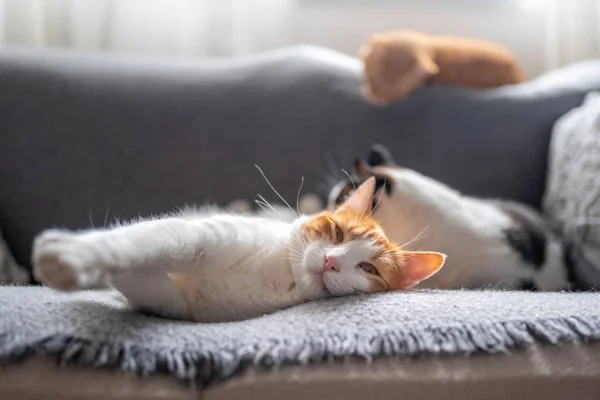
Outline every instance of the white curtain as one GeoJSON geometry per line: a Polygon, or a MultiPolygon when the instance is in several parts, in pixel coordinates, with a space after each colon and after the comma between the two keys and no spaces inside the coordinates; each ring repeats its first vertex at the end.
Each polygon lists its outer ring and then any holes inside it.
{"type": "Polygon", "coordinates": [[[550,69],[569,64],[581,60],[600,57],[600,0],[544,0],[547,14],[546,25],[547,32],[546,37],[546,67],[550,69]]]}
{"type": "Polygon", "coordinates": [[[287,44],[292,33],[295,0],[0,0],[0,45],[57,46],[89,50],[96,50],[183,55],[227,56],[263,50],[287,44]]]}
{"type": "MultiPolygon", "coordinates": [[[[337,37],[348,37],[348,40],[332,41],[328,23],[322,21],[329,16],[333,19],[331,7],[339,7],[340,14],[347,15],[348,8],[340,2],[339,5],[329,7],[329,13],[323,15],[319,6],[311,10],[310,5],[302,4],[302,9],[298,6],[299,0],[0,0],[0,45],[59,46],[87,50],[206,56],[231,56],[288,45],[292,43],[309,42],[348,51],[351,48],[346,42],[357,48],[369,32],[362,33],[360,17],[346,26],[335,25],[337,37]]],[[[545,18],[544,34],[525,41],[538,47],[531,54],[543,53],[535,64],[547,70],[588,58],[600,58],[600,0],[514,0],[514,4],[520,4],[535,12],[531,21],[536,21],[537,17],[545,18]]],[[[386,20],[387,10],[374,8],[370,15],[378,10],[390,26],[389,16],[386,20]]],[[[377,30],[378,23],[366,22],[370,31],[377,30]]],[[[510,34],[511,28],[508,24],[500,34],[510,34]]],[[[477,28],[473,28],[469,34],[478,36],[477,28]]],[[[448,13],[448,18],[456,18],[456,13],[448,13]]],[[[486,37],[491,33],[485,30],[480,35],[486,37]]],[[[402,11],[402,2],[398,1],[398,10],[402,11]]],[[[364,0],[368,8],[369,0],[364,0]]],[[[513,9],[519,13],[519,7],[513,9]]]]}

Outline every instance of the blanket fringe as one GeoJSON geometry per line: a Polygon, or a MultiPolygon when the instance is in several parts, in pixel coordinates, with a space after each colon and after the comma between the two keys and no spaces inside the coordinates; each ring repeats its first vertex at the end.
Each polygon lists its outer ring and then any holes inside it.
{"type": "Polygon", "coordinates": [[[507,352],[513,349],[526,347],[538,343],[555,345],[600,339],[600,316],[558,318],[530,321],[509,321],[479,325],[437,327],[420,331],[418,335],[414,332],[397,330],[381,332],[376,336],[358,335],[350,338],[341,334],[320,339],[290,342],[286,340],[272,341],[264,345],[232,350],[223,350],[216,354],[198,351],[175,351],[171,349],[151,350],[137,344],[127,343],[109,343],[89,340],[66,335],[59,335],[29,340],[27,345],[23,345],[23,338],[4,334],[0,335],[0,363],[12,362],[30,355],[55,355],[60,364],[71,364],[118,369],[144,376],[159,373],[167,373],[181,380],[206,386],[230,377],[252,366],[276,368],[286,364],[304,364],[345,359],[352,356],[369,361],[381,356],[406,357],[425,355],[442,355],[507,352]]]}

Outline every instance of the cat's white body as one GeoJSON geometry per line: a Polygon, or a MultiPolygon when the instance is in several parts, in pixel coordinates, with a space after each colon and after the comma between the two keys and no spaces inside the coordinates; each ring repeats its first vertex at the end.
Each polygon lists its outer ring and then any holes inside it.
{"type": "MultiPolygon", "coordinates": [[[[37,238],[34,249],[38,277],[52,286],[65,289],[93,286],[99,282],[108,282],[122,293],[134,307],[168,317],[204,321],[233,320],[252,317],[325,295],[316,281],[301,287],[296,284],[289,255],[290,240],[294,225],[283,221],[238,215],[213,213],[191,213],[169,218],[144,221],[111,229],[74,232],[48,230],[37,238]]],[[[297,269],[298,280],[309,279],[301,275],[303,270],[297,269]]]]}
{"type": "MultiPolygon", "coordinates": [[[[562,247],[558,240],[547,240],[545,264],[539,268],[534,268],[523,260],[521,255],[506,243],[505,231],[514,227],[514,221],[494,203],[465,196],[445,185],[410,169],[382,166],[372,168],[375,173],[388,177],[391,184],[391,193],[381,195],[375,200],[378,204],[373,215],[390,240],[398,243],[406,249],[433,248],[449,255],[445,267],[436,275],[421,283],[419,287],[448,289],[488,287],[501,288],[519,288],[522,282],[532,282],[540,290],[559,290],[568,287],[567,271],[563,264],[562,247]]],[[[341,189],[342,182],[330,192],[329,207],[333,207],[337,195],[341,189]]]]}
{"type": "MultiPolygon", "coordinates": [[[[294,225],[280,221],[224,214],[218,214],[201,219],[191,219],[189,224],[207,225],[212,226],[213,236],[210,244],[197,238],[189,238],[197,243],[205,242],[211,246],[211,251],[204,255],[200,253],[192,273],[170,274],[173,282],[178,288],[188,308],[192,320],[220,320],[224,315],[228,319],[241,319],[261,315],[296,304],[311,298],[307,290],[301,293],[296,286],[289,254],[289,245],[294,225]],[[235,241],[235,246],[230,245],[235,241]]],[[[319,291],[315,291],[314,296],[320,297],[319,291]]]]}

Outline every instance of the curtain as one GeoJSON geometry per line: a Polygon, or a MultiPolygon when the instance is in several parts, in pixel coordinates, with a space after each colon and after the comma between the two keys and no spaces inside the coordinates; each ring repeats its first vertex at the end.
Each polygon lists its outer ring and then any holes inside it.
{"type": "Polygon", "coordinates": [[[0,45],[52,46],[67,47],[76,49],[183,55],[224,56],[241,54],[273,48],[289,43],[296,0],[0,0],[0,45]]]}
{"type": "Polygon", "coordinates": [[[545,0],[547,16],[546,25],[546,65],[547,69],[563,66],[581,60],[600,57],[600,0],[545,0]]]}
{"type": "MultiPolygon", "coordinates": [[[[322,22],[317,0],[299,5],[300,0],[0,0],[0,45],[55,46],[79,49],[179,55],[224,56],[243,54],[306,41],[336,47],[322,22]]],[[[539,62],[546,70],[584,59],[600,57],[600,0],[513,0],[513,4],[519,4],[536,13],[546,13],[541,16],[545,23],[543,33],[533,40],[543,54],[539,62]]],[[[349,38],[359,30],[362,22],[359,17],[354,23],[342,28],[349,38]]],[[[340,11],[346,6],[341,3],[330,7],[338,7],[340,11]]],[[[503,29],[509,34],[511,29],[508,24],[503,29]]],[[[338,47],[348,48],[344,40],[338,47]]],[[[398,10],[403,8],[402,2],[398,1],[398,10]]],[[[515,7],[513,12],[521,12],[519,7],[515,7]]],[[[366,8],[371,0],[364,0],[366,8]]],[[[380,9],[380,13],[387,13],[386,9],[380,9]]],[[[490,32],[482,32],[483,37],[490,32]]]]}

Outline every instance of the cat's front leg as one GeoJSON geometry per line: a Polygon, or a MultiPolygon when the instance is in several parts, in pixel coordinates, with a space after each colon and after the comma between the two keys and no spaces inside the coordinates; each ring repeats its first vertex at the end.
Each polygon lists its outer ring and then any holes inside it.
{"type": "Polygon", "coordinates": [[[62,290],[73,290],[93,287],[106,282],[112,275],[135,272],[144,273],[193,272],[201,255],[197,231],[186,221],[176,218],[142,222],[112,229],[75,232],[60,230],[51,230],[44,232],[35,239],[33,251],[34,273],[38,280],[51,287],[62,290]]]}
{"type": "Polygon", "coordinates": [[[92,242],[83,239],[83,234],[62,230],[49,230],[42,233],[35,239],[32,254],[34,273],[35,278],[47,286],[61,290],[70,291],[82,288],[89,288],[97,286],[106,282],[107,274],[109,270],[100,248],[92,242]]]}

